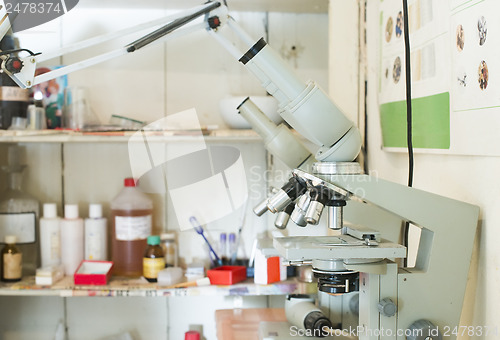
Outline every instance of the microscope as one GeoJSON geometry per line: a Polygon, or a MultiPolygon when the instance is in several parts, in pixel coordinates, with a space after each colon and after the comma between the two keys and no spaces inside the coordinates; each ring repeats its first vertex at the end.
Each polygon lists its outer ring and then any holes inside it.
{"type": "MultiPolygon", "coordinates": [[[[388,181],[365,174],[355,160],[361,148],[360,132],[318,85],[311,81],[304,83],[262,38],[255,43],[228,13],[226,2],[208,1],[203,5],[160,21],[151,22],[151,26],[164,25],[151,33],[118,50],[34,77],[37,62],[106,41],[102,39],[91,39],[78,46],[71,46],[54,54],[36,54],[29,51],[27,57],[17,57],[14,51],[3,51],[0,55],[3,70],[21,87],[26,88],[55,77],[125,54],[134,52],[147,45],[164,40],[167,34],[179,35],[203,28],[258,79],[267,92],[279,101],[279,114],[296,132],[284,125],[276,126],[248,98],[237,108],[262,137],[268,150],[293,170],[287,182],[253,210],[260,216],[267,211],[277,214],[276,227],[284,230],[289,222],[311,230],[310,236],[280,237],[274,239],[274,246],[290,266],[311,265],[318,282],[317,303],[308,296],[294,295],[288,297],[286,303],[287,323],[261,325],[261,339],[295,339],[315,337],[329,337],[366,340],[383,339],[437,340],[443,337],[456,338],[460,327],[460,318],[480,208],[473,205],[388,181]],[[402,245],[403,233],[409,223],[419,230],[418,248],[414,267],[405,266],[403,261],[407,256],[407,245],[402,245]],[[243,51],[223,35],[225,29],[231,30],[246,47],[243,51]],[[322,218],[331,232],[329,236],[314,236],[322,218]],[[317,148],[313,156],[296,133],[317,148]],[[204,21],[199,25],[187,25],[201,16],[204,21]]],[[[0,36],[4,35],[10,26],[9,19],[0,23],[0,36]]],[[[117,38],[114,34],[104,37],[108,40],[117,38]]],[[[128,29],[122,33],[134,32],[128,29]]]]}
{"type": "Polygon", "coordinates": [[[290,220],[298,226],[311,229],[311,235],[324,214],[327,226],[334,236],[300,236],[274,238],[274,246],[290,266],[311,265],[318,282],[318,307],[304,296],[289,296],[285,305],[289,325],[266,324],[261,331],[261,339],[290,339],[331,336],[337,339],[398,339],[435,340],[444,337],[457,338],[471,255],[479,216],[479,207],[364,174],[359,164],[353,161],[360,151],[361,140],[359,131],[314,82],[303,83],[267,44],[261,38],[239,60],[260,80],[263,87],[279,101],[279,114],[300,135],[317,146],[316,155],[311,155],[296,136],[283,125],[275,126],[248,98],[238,107],[239,111],[262,137],[269,151],[287,165],[294,169],[288,182],[253,210],[258,216],[267,211],[277,214],[275,226],[283,230],[290,220]],[[418,248],[414,267],[406,267],[403,260],[407,257],[407,246],[401,245],[406,224],[419,229],[418,248]]]}

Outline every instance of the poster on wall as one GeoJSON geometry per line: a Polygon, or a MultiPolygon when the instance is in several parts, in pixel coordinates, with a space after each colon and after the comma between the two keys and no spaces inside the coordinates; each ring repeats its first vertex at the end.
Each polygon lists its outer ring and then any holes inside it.
{"type": "MultiPolygon", "coordinates": [[[[481,155],[500,155],[500,148],[496,147],[500,115],[500,84],[494,80],[500,65],[500,47],[493,44],[498,39],[499,25],[488,13],[499,13],[500,2],[492,0],[451,0],[445,1],[409,0],[409,26],[410,30],[413,122],[413,144],[418,152],[481,155]]],[[[402,6],[400,0],[383,0],[380,6],[380,70],[379,96],[383,147],[389,151],[404,151],[406,147],[406,88],[402,6]]]]}

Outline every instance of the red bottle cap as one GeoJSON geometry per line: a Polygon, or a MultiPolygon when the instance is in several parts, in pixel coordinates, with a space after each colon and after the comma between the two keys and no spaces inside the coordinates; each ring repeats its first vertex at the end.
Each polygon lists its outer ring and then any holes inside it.
{"type": "Polygon", "coordinates": [[[200,336],[199,332],[195,331],[189,331],[185,333],[185,340],[200,340],[200,336]]]}
{"type": "Polygon", "coordinates": [[[136,182],[134,178],[125,178],[124,183],[125,187],[134,187],[136,186],[136,182]]]}

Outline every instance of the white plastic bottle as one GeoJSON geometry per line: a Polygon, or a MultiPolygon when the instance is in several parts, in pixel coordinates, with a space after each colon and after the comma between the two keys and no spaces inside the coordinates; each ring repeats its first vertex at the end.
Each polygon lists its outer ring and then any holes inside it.
{"type": "Polygon", "coordinates": [[[107,258],[107,219],[102,216],[102,204],[89,204],[89,217],[85,221],[85,259],[90,260],[96,260],[105,261],[107,258]]]}
{"type": "Polygon", "coordinates": [[[65,275],[73,275],[81,262],[84,258],[84,223],[83,219],[79,218],[78,208],[78,204],[65,204],[64,217],[61,222],[61,261],[64,267],[65,275]]]}
{"type": "Polygon", "coordinates": [[[57,215],[57,207],[55,203],[47,203],[43,205],[43,216],[40,220],[40,241],[41,263],[42,267],[61,264],[61,257],[60,224],[61,219],[57,215]]]}

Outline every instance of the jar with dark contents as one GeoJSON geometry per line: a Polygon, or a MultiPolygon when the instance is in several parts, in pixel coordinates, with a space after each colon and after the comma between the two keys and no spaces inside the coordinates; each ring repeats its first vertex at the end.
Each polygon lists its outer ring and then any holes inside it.
{"type": "Polygon", "coordinates": [[[158,273],[165,268],[165,261],[163,249],[160,245],[160,236],[156,235],[152,235],[147,237],[147,245],[146,249],[144,253],[143,264],[143,276],[150,282],[157,282],[158,273]]]}

